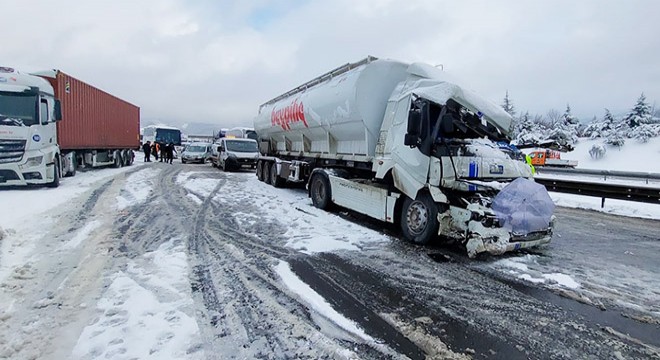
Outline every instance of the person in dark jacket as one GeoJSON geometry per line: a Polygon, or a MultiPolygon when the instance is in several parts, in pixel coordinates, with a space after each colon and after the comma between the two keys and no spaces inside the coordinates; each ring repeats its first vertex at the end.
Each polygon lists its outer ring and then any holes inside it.
{"type": "Polygon", "coordinates": [[[147,141],[142,147],[144,154],[144,162],[150,162],[151,152],[151,145],[150,141],[147,141]]]}
{"type": "Polygon", "coordinates": [[[166,158],[166,162],[170,163],[171,164],[173,163],[174,145],[173,143],[169,143],[168,145],[167,143],[166,158]]]}

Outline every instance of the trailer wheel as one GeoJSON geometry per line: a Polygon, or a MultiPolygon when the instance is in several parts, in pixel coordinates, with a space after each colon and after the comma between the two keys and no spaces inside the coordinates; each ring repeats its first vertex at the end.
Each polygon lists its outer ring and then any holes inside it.
{"type": "Polygon", "coordinates": [[[114,160],[113,167],[116,168],[121,168],[123,164],[123,160],[122,160],[119,152],[115,152],[113,156],[114,157],[113,162],[114,160]]]}
{"type": "Polygon", "coordinates": [[[72,162],[71,166],[72,170],[67,172],[65,175],[66,176],[72,177],[76,175],[77,171],[77,156],[75,152],[72,152],[71,159],[72,157],[72,162]]]}
{"type": "Polygon", "coordinates": [[[59,162],[56,157],[56,159],[54,159],[54,175],[53,180],[52,182],[47,184],[48,187],[53,188],[57,188],[60,184],[60,167],[59,162]]]}
{"type": "Polygon", "coordinates": [[[271,177],[270,174],[271,168],[269,162],[264,162],[262,166],[262,175],[264,179],[263,181],[266,183],[270,184],[271,177]]]}
{"type": "Polygon", "coordinates": [[[327,177],[321,174],[315,174],[312,178],[310,184],[310,194],[314,206],[321,209],[327,209],[331,204],[331,189],[329,181],[327,177]]]}
{"type": "Polygon", "coordinates": [[[438,215],[438,207],[428,193],[420,193],[415,200],[406,197],[403,204],[400,222],[401,228],[405,239],[413,243],[421,245],[428,244],[431,240],[437,236],[439,225],[437,217],[438,215]]]}
{"type": "Polygon", "coordinates": [[[275,162],[274,161],[270,169],[270,184],[277,188],[283,187],[285,182],[284,179],[279,176],[277,172],[277,163],[275,162]]]}
{"type": "Polygon", "coordinates": [[[256,168],[256,175],[259,181],[264,181],[263,174],[263,163],[260,159],[257,163],[256,168]]]}

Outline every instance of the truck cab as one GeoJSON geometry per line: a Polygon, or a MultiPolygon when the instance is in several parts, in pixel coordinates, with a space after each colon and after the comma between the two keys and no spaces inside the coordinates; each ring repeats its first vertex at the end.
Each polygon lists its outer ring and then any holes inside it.
{"type": "Polygon", "coordinates": [[[259,157],[259,153],[256,140],[247,138],[240,138],[226,137],[221,139],[215,144],[216,158],[214,164],[225,171],[238,170],[244,167],[255,168],[259,157]]]}
{"type": "Polygon", "coordinates": [[[39,184],[59,185],[62,165],[59,158],[56,122],[62,119],[59,101],[55,99],[53,87],[45,80],[40,77],[21,73],[12,68],[0,67],[0,186],[39,184]]]}

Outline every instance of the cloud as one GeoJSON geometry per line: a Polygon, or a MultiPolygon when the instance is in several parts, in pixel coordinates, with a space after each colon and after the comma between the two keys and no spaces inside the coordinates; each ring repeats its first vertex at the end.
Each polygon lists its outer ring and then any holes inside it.
{"type": "Polygon", "coordinates": [[[655,63],[660,54],[660,24],[654,17],[660,10],[660,3],[639,0],[529,1],[505,0],[501,1],[371,0],[354,1],[282,0],[211,1],[207,0],[77,1],[22,0],[3,4],[3,26],[5,30],[0,56],[8,65],[57,68],[140,106],[143,118],[171,122],[214,122],[223,127],[249,125],[261,103],[343,63],[358,60],[369,54],[381,57],[438,64],[496,103],[501,101],[507,89],[518,110],[543,113],[552,108],[563,110],[567,102],[580,117],[601,116],[604,106],[616,112],[630,108],[643,90],[651,102],[660,97],[660,70],[655,63]]]}

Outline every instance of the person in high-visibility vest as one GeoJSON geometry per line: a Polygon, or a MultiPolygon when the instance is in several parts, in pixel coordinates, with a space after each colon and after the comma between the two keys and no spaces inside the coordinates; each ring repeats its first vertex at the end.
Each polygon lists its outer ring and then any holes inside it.
{"type": "Polygon", "coordinates": [[[537,174],[536,173],[535,168],[532,164],[532,160],[530,156],[531,155],[525,155],[526,162],[530,167],[533,175],[537,174]]]}

